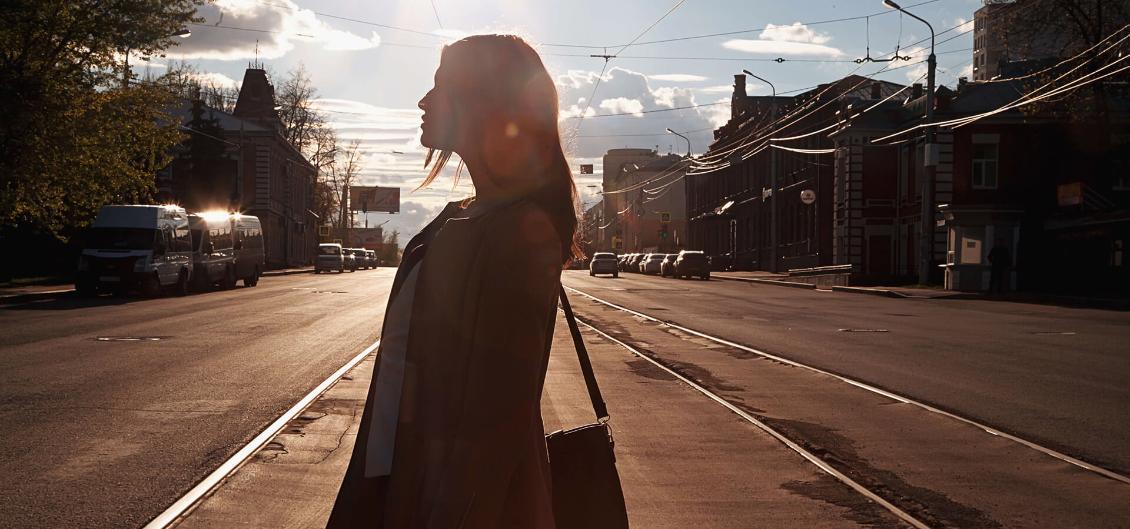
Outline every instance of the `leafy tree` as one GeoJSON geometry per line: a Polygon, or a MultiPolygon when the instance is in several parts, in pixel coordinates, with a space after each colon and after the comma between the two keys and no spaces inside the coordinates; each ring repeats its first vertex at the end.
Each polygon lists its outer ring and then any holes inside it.
{"type": "Polygon", "coordinates": [[[38,231],[61,239],[90,221],[99,207],[110,202],[143,202],[151,199],[155,171],[168,162],[167,152],[182,139],[175,123],[162,111],[171,103],[168,90],[145,85],[123,88],[120,79],[128,52],[150,55],[175,44],[172,36],[194,20],[195,7],[202,0],[7,0],[0,12],[0,137],[0,233],[38,231]]]}

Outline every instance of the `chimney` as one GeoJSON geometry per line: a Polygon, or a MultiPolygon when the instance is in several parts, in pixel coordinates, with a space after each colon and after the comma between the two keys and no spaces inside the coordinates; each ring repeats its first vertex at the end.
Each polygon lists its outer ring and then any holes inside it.
{"type": "Polygon", "coordinates": [[[912,85],[912,89],[911,100],[915,100],[923,96],[924,92],[922,83],[916,83],[912,85]]]}
{"type": "Polygon", "coordinates": [[[882,85],[879,81],[874,81],[871,85],[871,96],[870,96],[872,100],[878,100],[882,98],[882,85]]]}
{"type": "Polygon", "coordinates": [[[731,104],[731,119],[736,118],[745,112],[748,101],[748,97],[746,89],[746,78],[744,74],[736,74],[734,77],[734,89],[731,104]]]}
{"type": "Polygon", "coordinates": [[[746,78],[744,74],[738,74],[734,76],[734,97],[747,97],[746,86],[746,78]]]}
{"type": "Polygon", "coordinates": [[[961,93],[965,89],[967,88],[968,80],[966,77],[959,77],[958,80],[958,93],[961,93]]]}

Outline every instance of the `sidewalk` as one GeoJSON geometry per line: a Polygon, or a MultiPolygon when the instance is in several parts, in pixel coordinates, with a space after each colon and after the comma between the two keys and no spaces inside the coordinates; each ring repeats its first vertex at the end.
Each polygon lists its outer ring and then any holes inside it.
{"type": "MultiPolygon", "coordinates": [[[[746,527],[812,528],[898,526],[892,517],[822,473],[764,433],[625,349],[585,332],[602,392],[609,407],[616,443],[617,461],[632,526],[651,529],[746,527]]],[[[346,375],[181,521],[179,528],[323,528],[350,455],[373,365],[371,356],[346,375]]],[[[594,420],[565,321],[559,319],[543,400],[546,431],[585,424],[594,420]]]]}

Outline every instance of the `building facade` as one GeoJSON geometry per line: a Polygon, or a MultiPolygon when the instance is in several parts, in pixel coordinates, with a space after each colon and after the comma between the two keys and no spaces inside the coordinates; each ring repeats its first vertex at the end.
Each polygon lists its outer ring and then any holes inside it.
{"type": "Polygon", "coordinates": [[[880,100],[901,89],[901,85],[851,76],[797,95],[772,97],[747,95],[744,75],[735,76],[731,120],[715,132],[715,141],[686,179],[690,236],[689,247],[702,250],[711,256],[715,267],[725,269],[783,271],[833,264],[833,170],[832,143],[825,130],[838,119],[837,110],[854,100],[880,100]]]}
{"type": "MultiPolygon", "coordinates": [[[[1130,276],[1123,257],[1130,230],[1130,106],[1123,97],[1110,97],[1105,115],[1072,115],[1068,108],[1016,109],[987,116],[965,126],[939,131],[933,202],[938,208],[926,221],[932,226],[931,280],[953,290],[984,291],[992,281],[990,254],[1009,263],[1002,282],[1009,289],[1087,293],[1130,293],[1130,276]]],[[[925,176],[923,134],[913,127],[923,123],[925,97],[917,89],[907,100],[888,102],[845,124],[832,134],[836,147],[835,262],[853,265],[856,283],[912,282],[917,275],[921,213],[922,180],[925,176]]],[[[961,82],[955,92],[943,87],[937,90],[936,120],[942,121],[977,115],[1000,108],[1025,91],[1022,81],[961,82]]]]}
{"type": "Polygon", "coordinates": [[[317,170],[282,136],[282,124],[275,109],[274,90],[264,70],[250,67],[246,72],[234,111],[230,113],[204,106],[198,101],[185,101],[172,112],[179,116],[189,137],[171,164],[157,175],[158,197],[182,204],[191,211],[219,209],[258,216],[262,222],[267,266],[273,268],[307,265],[313,262],[317,243],[317,219],[312,210],[317,170]]]}
{"type": "Polygon", "coordinates": [[[683,180],[690,162],[687,158],[672,154],[662,155],[651,149],[611,149],[604,157],[603,197],[600,206],[602,224],[597,225],[596,250],[622,252],[652,252],[675,253],[687,247],[686,195],[683,180]]]}

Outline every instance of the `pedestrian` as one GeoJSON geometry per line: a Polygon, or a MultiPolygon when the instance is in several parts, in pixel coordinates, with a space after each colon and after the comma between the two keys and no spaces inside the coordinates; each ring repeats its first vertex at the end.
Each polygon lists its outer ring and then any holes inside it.
{"type": "Polygon", "coordinates": [[[453,152],[461,158],[456,177],[466,168],[476,191],[472,200],[451,203],[406,245],[387,305],[375,371],[349,465],[328,522],[328,528],[451,529],[550,529],[554,528],[548,459],[540,410],[540,398],[555,320],[561,270],[569,260],[580,256],[576,240],[575,185],[558,134],[558,99],[554,82],[534,49],[517,36],[476,34],[444,47],[432,90],[418,103],[423,113],[421,142],[428,150],[425,166],[434,161],[421,188],[436,179],[453,152]]]}
{"type": "Polygon", "coordinates": [[[987,256],[991,269],[989,291],[991,295],[997,293],[1002,294],[1008,290],[1009,275],[1012,264],[1011,253],[1003,240],[997,240],[987,256]]]}

